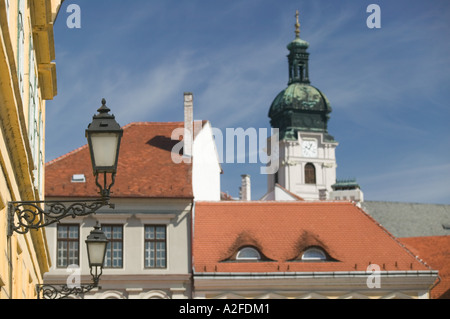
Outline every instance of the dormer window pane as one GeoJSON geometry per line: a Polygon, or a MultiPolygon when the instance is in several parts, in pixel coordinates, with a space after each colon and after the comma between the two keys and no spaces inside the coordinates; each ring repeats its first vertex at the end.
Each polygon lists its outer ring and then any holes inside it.
{"type": "Polygon", "coordinates": [[[326,256],[324,252],[321,250],[317,248],[310,248],[305,251],[302,256],[302,260],[311,261],[317,261],[326,260],[326,256]]]}
{"type": "Polygon", "coordinates": [[[244,247],[246,248],[241,249],[236,256],[236,259],[239,260],[260,260],[261,258],[261,257],[258,251],[255,249],[251,247],[244,247]]]}

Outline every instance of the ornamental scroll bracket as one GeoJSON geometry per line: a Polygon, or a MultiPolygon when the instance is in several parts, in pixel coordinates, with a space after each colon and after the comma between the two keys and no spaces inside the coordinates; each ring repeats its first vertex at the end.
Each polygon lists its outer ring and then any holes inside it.
{"type": "Polygon", "coordinates": [[[95,283],[93,284],[88,284],[77,286],[60,285],[44,284],[36,284],[37,299],[64,299],[72,295],[77,295],[84,294],[90,291],[95,288],[102,289],[95,283]]]}
{"type": "Polygon", "coordinates": [[[8,236],[12,236],[14,232],[22,234],[26,233],[31,229],[38,229],[58,222],[64,218],[69,217],[75,218],[81,216],[86,216],[94,213],[99,209],[105,206],[109,206],[110,208],[114,208],[114,204],[109,202],[109,198],[103,197],[99,199],[90,199],[79,201],[70,200],[64,201],[32,201],[10,202],[8,204],[8,224],[9,222],[8,236]]]}

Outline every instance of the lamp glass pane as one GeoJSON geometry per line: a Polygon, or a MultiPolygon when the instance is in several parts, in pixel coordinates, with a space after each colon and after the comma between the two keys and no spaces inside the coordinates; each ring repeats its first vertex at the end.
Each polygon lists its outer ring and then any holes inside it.
{"type": "Polygon", "coordinates": [[[103,266],[104,257],[106,249],[106,242],[90,242],[87,244],[88,254],[90,266],[95,265],[103,266]]]}
{"type": "Polygon", "coordinates": [[[96,167],[111,167],[115,166],[117,148],[118,144],[118,135],[114,133],[92,133],[91,136],[92,147],[93,151],[94,161],[96,167]]]}

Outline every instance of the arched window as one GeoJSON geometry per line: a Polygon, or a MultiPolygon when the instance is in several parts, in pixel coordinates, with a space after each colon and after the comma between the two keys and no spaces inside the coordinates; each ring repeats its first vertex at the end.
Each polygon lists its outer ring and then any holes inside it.
{"type": "Polygon", "coordinates": [[[260,254],[255,248],[249,247],[245,247],[241,249],[240,249],[236,256],[236,260],[259,260],[261,259],[261,255],[260,254]]]}
{"type": "Polygon", "coordinates": [[[323,250],[322,250],[318,248],[308,248],[302,255],[301,260],[308,261],[322,261],[327,259],[326,255],[323,250]]]}
{"type": "Polygon", "coordinates": [[[305,183],[308,184],[316,184],[316,175],[315,166],[311,163],[307,163],[304,170],[305,172],[305,183]]]}

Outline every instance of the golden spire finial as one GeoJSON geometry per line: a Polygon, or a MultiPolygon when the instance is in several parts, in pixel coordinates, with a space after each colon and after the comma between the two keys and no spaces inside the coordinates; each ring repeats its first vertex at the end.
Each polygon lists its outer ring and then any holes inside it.
{"type": "Polygon", "coordinates": [[[296,37],[299,38],[300,30],[299,16],[299,12],[300,11],[296,10],[296,25],[295,23],[296,30],[295,28],[296,37]]]}

